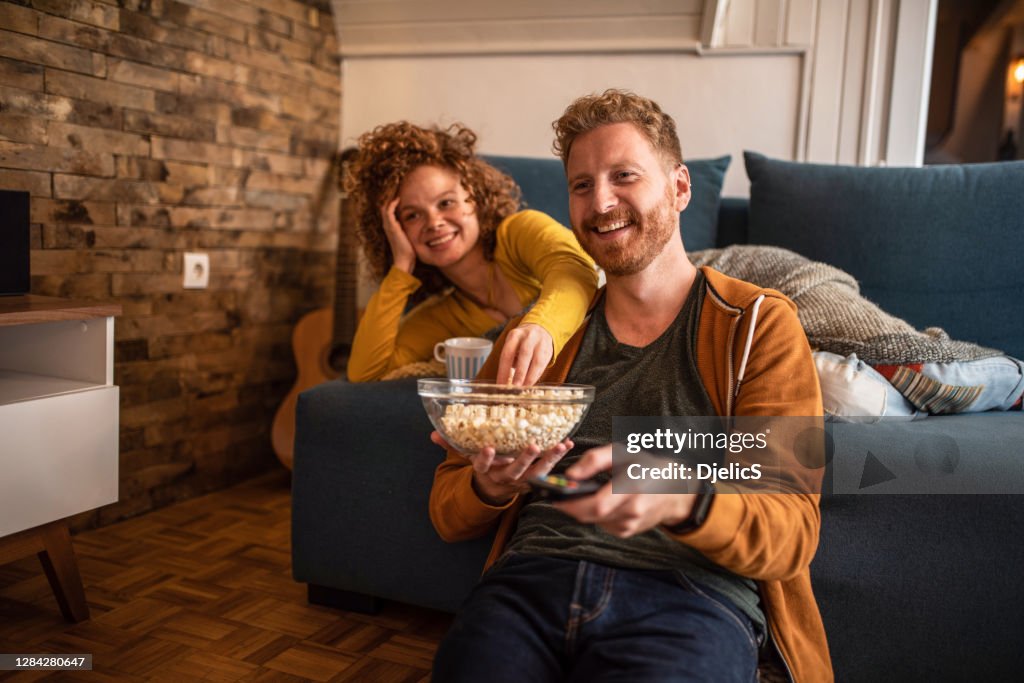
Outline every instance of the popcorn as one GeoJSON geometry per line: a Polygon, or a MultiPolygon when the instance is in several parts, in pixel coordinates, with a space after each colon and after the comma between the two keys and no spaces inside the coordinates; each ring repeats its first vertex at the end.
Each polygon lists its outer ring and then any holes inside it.
{"type": "MultiPolygon", "coordinates": [[[[504,403],[449,403],[440,419],[445,437],[462,452],[472,453],[490,445],[498,454],[516,454],[533,443],[543,450],[552,447],[565,439],[582,418],[588,406],[582,390],[560,391],[545,389],[533,389],[522,394],[528,399],[581,398],[579,403],[534,403],[528,401],[520,404],[504,403]]],[[[487,399],[508,400],[507,396],[480,394],[473,394],[473,400],[487,399]]]]}

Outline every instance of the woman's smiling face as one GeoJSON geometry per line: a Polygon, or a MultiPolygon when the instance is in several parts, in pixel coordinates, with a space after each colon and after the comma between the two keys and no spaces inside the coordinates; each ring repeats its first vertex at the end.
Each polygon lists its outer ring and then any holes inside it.
{"type": "Polygon", "coordinates": [[[443,269],[457,263],[478,245],[480,233],[479,225],[474,205],[458,174],[453,169],[425,164],[416,168],[405,177],[399,187],[398,196],[397,218],[416,251],[417,259],[423,263],[443,269]]]}

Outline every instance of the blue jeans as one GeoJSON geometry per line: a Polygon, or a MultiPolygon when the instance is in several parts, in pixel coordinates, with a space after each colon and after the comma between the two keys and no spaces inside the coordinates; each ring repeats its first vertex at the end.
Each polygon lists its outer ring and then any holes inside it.
{"type": "Polygon", "coordinates": [[[678,572],[618,569],[594,563],[521,553],[508,554],[486,573],[461,608],[451,628],[439,646],[434,662],[433,683],[468,682],[622,681],[631,683],[702,681],[751,683],[756,680],[758,637],[750,620],[721,595],[698,586],[678,572]]]}

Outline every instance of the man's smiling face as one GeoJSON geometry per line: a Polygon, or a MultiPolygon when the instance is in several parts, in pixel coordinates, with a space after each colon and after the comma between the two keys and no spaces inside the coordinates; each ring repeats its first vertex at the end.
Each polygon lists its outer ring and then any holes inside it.
{"type": "Polygon", "coordinates": [[[571,222],[580,244],[610,276],[630,275],[641,271],[649,265],[679,228],[678,214],[689,200],[689,175],[684,165],[670,166],[632,123],[613,123],[583,133],[573,141],[567,162],[571,222]]]}

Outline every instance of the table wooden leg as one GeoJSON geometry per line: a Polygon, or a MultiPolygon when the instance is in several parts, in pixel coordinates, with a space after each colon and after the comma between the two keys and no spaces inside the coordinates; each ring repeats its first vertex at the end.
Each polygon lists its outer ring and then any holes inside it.
{"type": "Polygon", "coordinates": [[[0,540],[0,564],[36,553],[46,574],[62,614],[69,621],[78,623],[89,618],[89,611],[67,524],[62,520],[11,535],[0,540]]]}
{"type": "Polygon", "coordinates": [[[57,522],[43,527],[43,541],[45,550],[37,553],[63,615],[68,621],[79,622],[89,618],[89,610],[69,531],[65,522],[57,522]]]}

